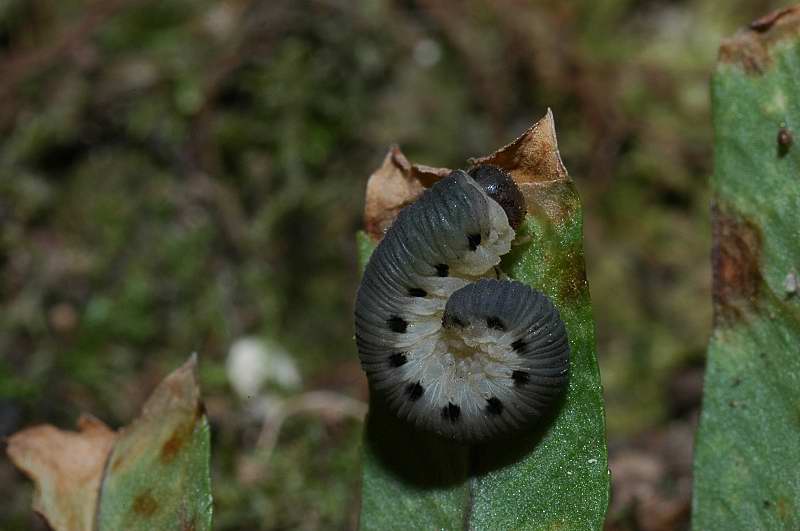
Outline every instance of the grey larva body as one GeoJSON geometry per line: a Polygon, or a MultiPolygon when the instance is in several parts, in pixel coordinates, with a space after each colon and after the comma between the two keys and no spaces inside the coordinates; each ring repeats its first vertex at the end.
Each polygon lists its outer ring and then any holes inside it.
{"type": "Polygon", "coordinates": [[[546,296],[519,282],[491,279],[502,256],[508,252],[515,233],[508,219],[520,221],[524,214],[521,196],[509,176],[494,167],[481,166],[471,172],[481,184],[463,171],[456,171],[435,184],[413,204],[402,210],[373,254],[367,266],[356,298],[355,327],[360,360],[374,391],[383,394],[392,411],[421,428],[464,442],[480,441],[527,424],[541,416],[562,391],[568,379],[569,349],[566,332],[557,310],[546,296]],[[497,176],[503,184],[498,195],[497,176]]]}

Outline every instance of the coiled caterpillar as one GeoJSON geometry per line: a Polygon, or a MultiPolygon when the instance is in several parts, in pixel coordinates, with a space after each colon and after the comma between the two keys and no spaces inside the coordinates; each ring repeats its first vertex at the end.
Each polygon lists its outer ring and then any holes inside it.
{"type": "Polygon", "coordinates": [[[568,380],[569,346],[565,327],[556,308],[545,295],[517,281],[498,280],[500,258],[509,251],[517,229],[526,215],[525,200],[510,175],[493,166],[482,165],[465,172],[457,169],[425,191],[417,201],[401,211],[370,258],[356,297],[355,314],[356,339],[361,362],[374,392],[382,393],[393,413],[419,427],[462,442],[477,442],[520,428],[538,419],[563,391],[568,380]]]}

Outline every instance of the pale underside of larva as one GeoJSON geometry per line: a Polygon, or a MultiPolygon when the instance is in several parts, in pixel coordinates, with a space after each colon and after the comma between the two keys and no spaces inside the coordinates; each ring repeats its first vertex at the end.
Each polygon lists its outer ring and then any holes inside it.
{"type": "Polygon", "coordinates": [[[488,439],[534,423],[563,391],[568,379],[569,347],[565,328],[557,310],[545,295],[517,281],[497,280],[501,257],[509,252],[515,233],[502,206],[488,196],[477,182],[464,171],[455,171],[431,187],[413,204],[402,210],[369,260],[356,298],[355,329],[360,359],[374,393],[382,393],[392,412],[416,426],[465,443],[488,439]]]}

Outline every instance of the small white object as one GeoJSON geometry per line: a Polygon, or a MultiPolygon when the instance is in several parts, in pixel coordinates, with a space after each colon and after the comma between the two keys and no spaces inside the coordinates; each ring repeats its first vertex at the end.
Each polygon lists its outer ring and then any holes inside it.
{"type": "Polygon", "coordinates": [[[784,283],[784,287],[786,294],[790,296],[795,295],[798,291],[798,287],[800,286],[798,282],[798,275],[794,270],[789,272],[785,278],[784,283]]]}
{"type": "Polygon", "coordinates": [[[425,38],[418,41],[414,46],[413,55],[415,62],[420,66],[427,68],[432,67],[440,61],[442,54],[441,46],[434,39],[425,38]]]}
{"type": "Polygon", "coordinates": [[[588,460],[588,464],[595,464],[599,461],[595,458],[593,458],[588,460]]]}
{"type": "Polygon", "coordinates": [[[239,16],[240,14],[238,8],[233,7],[233,3],[221,3],[207,11],[203,24],[208,32],[215,38],[221,41],[230,36],[238,27],[239,16]]]}
{"type": "Polygon", "coordinates": [[[235,341],[232,345],[229,352],[226,365],[227,375],[232,386],[241,399],[250,399],[258,395],[265,384],[270,383],[287,390],[295,389],[300,386],[301,380],[299,372],[294,361],[288,352],[278,344],[251,337],[244,337],[235,341]]]}

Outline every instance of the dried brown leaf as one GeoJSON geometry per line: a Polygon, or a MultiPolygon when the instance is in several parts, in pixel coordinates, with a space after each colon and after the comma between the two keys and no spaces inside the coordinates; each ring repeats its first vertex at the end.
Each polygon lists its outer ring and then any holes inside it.
{"type": "Polygon", "coordinates": [[[475,158],[468,160],[472,165],[489,164],[500,167],[510,172],[516,182],[520,185],[543,182],[569,180],[568,175],[559,154],[552,111],[548,109],[547,114],[515,140],[491,154],[483,157],[475,158]]]}
{"type": "MultiPolygon", "coordinates": [[[[526,200],[527,211],[534,215],[540,215],[557,223],[567,220],[579,206],[573,186],[559,153],[552,110],[548,109],[546,114],[518,138],[489,155],[469,160],[470,164],[492,164],[510,172],[526,200]]],[[[583,284],[584,273],[576,271],[570,278],[583,284]]]]}
{"type": "Polygon", "coordinates": [[[410,163],[398,146],[392,146],[384,159],[383,163],[370,177],[367,184],[365,204],[365,225],[367,233],[375,240],[380,239],[396,217],[400,210],[411,203],[428,187],[441,178],[449,174],[451,170],[444,168],[438,168],[410,163]]]}
{"type": "Polygon", "coordinates": [[[90,531],[93,524],[99,489],[105,463],[117,435],[100,421],[84,414],[78,421],[78,432],[61,430],[50,425],[35,426],[14,434],[9,438],[7,452],[11,461],[35,482],[33,509],[44,517],[55,531],[90,531]]]}
{"type": "MultiPolygon", "coordinates": [[[[470,165],[491,164],[509,171],[520,187],[529,205],[534,204],[552,217],[562,217],[566,214],[563,210],[564,202],[558,197],[548,197],[542,194],[540,189],[528,186],[570,180],[559,155],[552,112],[548,110],[547,114],[514,141],[487,156],[469,159],[470,165]]],[[[381,166],[370,176],[367,185],[365,207],[365,230],[374,241],[380,239],[402,209],[416,200],[423,190],[450,173],[450,169],[433,167],[410,163],[398,146],[391,146],[381,166]]]]}
{"type": "Polygon", "coordinates": [[[742,66],[749,75],[760,75],[768,68],[772,61],[771,50],[777,42],[797,35],[800,30],[800,6],[794,6],[775,11],[752,22],[747,29],[741,30],[731,37],[723,40],[720,47],[718,59],[720,63],[738,64],[742,66]]]}

